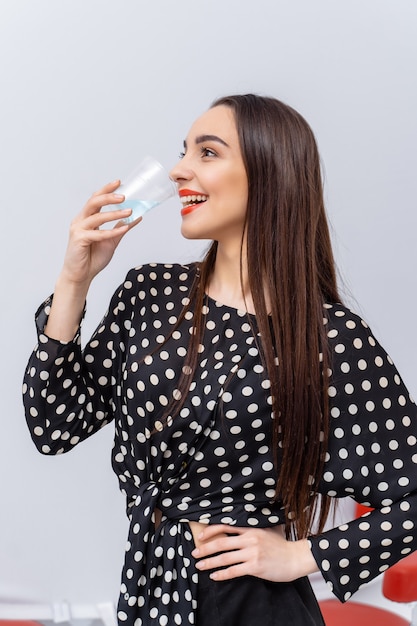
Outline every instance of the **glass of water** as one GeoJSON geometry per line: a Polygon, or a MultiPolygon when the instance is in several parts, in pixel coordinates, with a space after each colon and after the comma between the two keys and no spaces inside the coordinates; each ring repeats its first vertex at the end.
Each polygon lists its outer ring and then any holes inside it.
{"type": "Polygon", "coordinates": [[[175,183],[169,177],[168,173],[160,163],[151,156],[145,156],[132,173],[122,181],[121,185],[117,188],[116,192],[124,195],[125,199],[122,203],[115,205],[106,205],[105,210],[128,208],[132,209],[132,214],[123,220],[125,223],[129,223],[144,215],[148,211],[176,194],[177,190],[175,183]]]}

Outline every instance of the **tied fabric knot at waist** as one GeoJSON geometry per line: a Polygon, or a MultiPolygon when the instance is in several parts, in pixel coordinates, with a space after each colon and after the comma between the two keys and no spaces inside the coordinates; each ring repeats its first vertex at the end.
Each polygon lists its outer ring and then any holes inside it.
{"type": "Polygon", "coordinates": [[[184,521],[184,514],[175,505],[171,505],[172,500],[162,497],[175,487],[179,485],[190,461],[203,444],[213,428],[216,417],[216,409],[207,419],[205,427],[200,425],[193,437],[184,447],[183,452],[174,462],[164,474],[160,474],[158,480],[152,480],[149,476],[143,476],[143,483],[129,496],[128,511],[130,522],[117,614],[119,622],[125,626],[171,626],[195,624],[195,613],[197,605],[198,572],[195,567],[191,552],[194,547],[193,537],[188,522],[184,521]],[[157,507],[163,513],[159,526],[155,527],[155,511],[157,507]]]}
{"type": "Polygon", "coordinates": [[[169,518],[165,511],[158,528],[155,530],[155,509],[159,506],[162,489],[154,482],[150,482],[140,488],[137,493],[133,505],[130,509],[131,518],[118,607],[118,619],[121,624],[136,626],[194,624],[198,581],[198,575],[191,552],[194,546],[193,539],[188,523],[169,518]]]}

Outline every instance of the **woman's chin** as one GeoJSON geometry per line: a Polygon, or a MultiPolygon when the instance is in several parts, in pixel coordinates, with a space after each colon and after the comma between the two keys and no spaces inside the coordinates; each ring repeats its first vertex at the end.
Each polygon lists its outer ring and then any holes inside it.
{"type": "Polygon", "coordinates": [[[211,238],[207,233],[203,233],[200,231],[187,226],[188,225],[184,224],[181,227],[181,234],[185,239],[194,240],[211,240],[211,238]]]}

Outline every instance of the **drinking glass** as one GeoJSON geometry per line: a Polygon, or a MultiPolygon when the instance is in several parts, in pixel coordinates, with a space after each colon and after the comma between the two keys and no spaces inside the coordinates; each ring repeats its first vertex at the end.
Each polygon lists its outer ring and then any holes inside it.
{"type": "Polygon", "coordinates": [[[122,203],[115,205],[107,205],[104,210],[114,210],[114,208],[132,208],[132,214],[123,220],[126,224],[135,220],[177,193],[176,185],[169,177],[168,173],[160,163],[151,156],[145,156],[132,173],[122,181],[121,185],[117,188],[116,192],[124,195],[125,199],[122,203]]]}

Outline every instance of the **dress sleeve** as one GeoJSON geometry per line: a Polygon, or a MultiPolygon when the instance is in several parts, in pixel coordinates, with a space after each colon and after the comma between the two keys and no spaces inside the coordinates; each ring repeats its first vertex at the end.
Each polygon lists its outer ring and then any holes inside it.
{"type": "Polygon", "coordinates": [[[29,359],[23,381],[23,398],[26,419],[32,439],[39,451],[45,454],[57,454],[66,452],[110,422],[114,417],[120,362],[124,359],[125,336],[128,325],[125,321],[131,307],[133,283],[128,274],[125,281],[113,295],[108,311],[83,351],[81,347],[81,333],[79,328],[73,340],[65,343],[48,337],[44,332],[52,300],[52,295],[39,308],[35,317],[38,339],[38,343],[29,359]]]}
{"type": "Polygon", "coordinates": [[[347,496],[374,509],[371,513],[309,539],[317,563],[333,592],[341,601],[345,601],[360,587],[374,578],[396,562],[417,548],[417,409],[391,359],[375,338],[365,322],[345,308],[335,306],[329,311],[328,332],[331,355],[331,375],[329,391],[330,409],[330,437],[323,478],[319,488],[319,492],[338,498],[347,496]]]}

